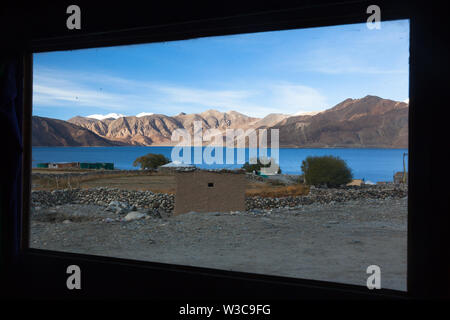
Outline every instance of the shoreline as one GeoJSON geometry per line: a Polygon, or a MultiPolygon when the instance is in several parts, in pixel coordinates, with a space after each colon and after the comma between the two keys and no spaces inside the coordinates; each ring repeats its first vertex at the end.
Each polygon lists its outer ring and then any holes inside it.
{"type": "MultiPolygon", "coordinates": [[[[271,153],[278,152],[277,158],[283,174],[301,174],[301,163],[307,156],[314,156],[333,155],[345,160],[354,173],[354,179],[363,179],[374,182],[385,181],[392,181],[395,172],[403,171],[402,158],[402,153],[408,153],[408,149],[380,148],[281,148],[277,150],[269,149],[259,150],[259,154],[266,153],[270,156],[271,153]]],[[[173,151],[178,152],[174,147],[164,146],[125,146],[121,148],[111,147],[32,147],[32,167],[37,168],[37,163],[54,162],[114,162],[114,168],[122,170],[139,170],[131,165],[135,159],[148,153],[157,153],[162,154],[171,159],[173,151]]],[[[209,164],[204,163],[207,155],[206,147],[193,149],[192,147],[186,151],[191,153],[190,158],[187,162],[193,162],[192,156],[195,156],[194,152],[202,153],[202,163],[196,166],[200,168],[235,168],[242,167],[249,158],[258,155],[258,150],[235,148],[225,148],[217,150],[219,157],[211,160],[215,163],[209,164]],[[241,159],[239,154],[245,155],[241,159]],[[228,159],[232,153],[233,157],[228,159]]],[[[177,153],[172,160],[177,160],[177,153]]]]}
{"type": "MultiPolygon", "coordinates": [[[[280,146],[279,149],[360,149],[365,150],[369,149],[378,150],[408,150],[408,147],[373,147],[371,146],[363,147],[315,147],[293,146],[280,146]]],[[[127,145],[120,146],[32,146],[32,148],[112,148],[135,147],[148,148],[157,147],[178,147],[175,145],[153,145],[149,146],[127,145]]],[[[223,146],[221,148],[232,149],[243,149],[237,147],[230,148],[223,146]]],[[[209,146],[206,145],[201,147],[204,148],[209,146]]],[[[192,145],[191,148],[195,148],[192,145]]],[[[247,146],[245,149],[249,149],[247,146]]],[[[271,149],[269,146],[267,149],[271,149]]]]}

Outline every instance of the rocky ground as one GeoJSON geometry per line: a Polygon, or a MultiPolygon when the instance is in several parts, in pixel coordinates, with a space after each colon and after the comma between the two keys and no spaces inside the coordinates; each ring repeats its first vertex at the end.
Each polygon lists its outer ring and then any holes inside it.
{"type": "Polygon", "coordinates": [[[273,199],[256,197],[247,200],[248,211],[242,212],[216,213],[189,213],[172,217],[173,195],[155,194],[148,191],[127,191],[103,188],[88,190],[70,190],[51,192],[33,192],[33,203],[30,246],[35,248],[91,254],[258,273],[278,275],[365,285],[367,277],[366,270],[368,266],[374,264],[381,267],[382,287],[406,291],[406,261],[407,189],[398,185],[335,189],[313,189],[309,196],[273,199]]]}

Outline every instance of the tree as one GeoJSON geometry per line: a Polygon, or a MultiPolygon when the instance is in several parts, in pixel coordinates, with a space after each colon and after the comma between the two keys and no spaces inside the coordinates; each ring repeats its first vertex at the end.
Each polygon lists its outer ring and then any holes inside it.
{"type": "MultiPolygon", "coordinates": [[[[260,160],[260,158],[254,159],[256,158],[252,158],[250,162],[257,162],[251,164],[248,162],[245,163],[242,168],[247,172],[254,172],[254,171],[258,172],[262,169],[260,168],[269,168],[271,165],[271,161],[266,164],[263,164],[260,160]]],[[[279,166],[275,162],[275,166],[278,168],[277,173],[280,174],[281,174],[281,170],[279,166]]]]}
{"type": "Polygon", "coordinates": [[[155,169],[162,165],[169,163],[170,161],[168,158],[161,154],[155,154],[149,153],[149,154],[142,156],[138,158],[133,162],[133,166],[140,166],[142,170],[143,169],[155,169]]]}
{"type": "Polygon", "coordinates": [[[336,187],[351,182],[353,176],[351,170],[347,165],[346,162],[338,157],[330,156],[308,156],[302,163],[301,169],[303,171],[305,183],[309,185],[316,185],[314,186],[325,185],[328,187],[336,187]]]}

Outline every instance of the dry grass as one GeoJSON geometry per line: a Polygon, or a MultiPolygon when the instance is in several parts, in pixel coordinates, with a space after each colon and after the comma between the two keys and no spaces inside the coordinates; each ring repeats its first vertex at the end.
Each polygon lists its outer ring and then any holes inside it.
{"type": "Polygon", "coordinates": [[[32,172],[35,173],[59,174],[63,174],[69,172],[87,172],[98,171],[95,169],[89,169],[71,168],[32,168],[32,172]]]}
{"type": "Polygon", "coordinates": [[[87,180],[81,183],[81,188],[106,187],[133,190],[148,190],[154,192],[174,194],[176,185],[174,175],[161,174],[157,173],[144,175],[104,176],[100,178],[87,180]]]}
{"type": "Polygon", "coordinates": [[[45,177],[32,177],[32,190],[51,190],[60,189],[75,188],[79,187],[81,181],[82,181],[83,177],[45,177]]]}
{"type": "MultiPolygon", "coordinates": [[[[134,187],[133,180],[149,179],[149,176],[153,175],[157,176],[158,174],[147,172],[137,171],[136,173],[124,172],[118,172],[105,174],[101,173],[84,176],[55,176],[51,177],[47,176],[33,177],[32,182],[32,190],[46,190],[63,189],[78,188],[101,187],[113,187],[120,188],[124,186],[130,185],[130,187],[134,187]],[[119,183],[116,185],[113,183],[121,179],[126,183],[119,183]]],[[[58,173],[66,173],[67,171],[60,170],[58,173]]],[[[55,173],[53,172],[45,171],[48,173],[55,173]]],[[[34,169],[33,172],[37,172],[34,169]]],[[[144,190],[148,190],[145,187],[144,190]]],[[[129,187],[125,189],[130,189],[129,187]]]]}
{"type": "Polygon", "coordinates": [[[246,192],[246,196],[276,197],[298,196],[307,195],[309,192],[309,187],[305,185],[301,184],[289,185],[275,185],[268,183],[251,183],[247,188],[246,192]]]}

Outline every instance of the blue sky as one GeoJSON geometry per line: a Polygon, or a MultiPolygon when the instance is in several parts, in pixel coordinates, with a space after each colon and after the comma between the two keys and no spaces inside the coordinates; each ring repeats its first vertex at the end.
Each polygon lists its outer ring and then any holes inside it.
{"type": "Polygon", "coordinates": [[[127,115],[134,115],[144,112],[175,115],[181,112],[194,113],[215,109],[222,111],[234,110],[251,116],[262,117],[270,113],[296,114],[300,112],[319,111],[332,107],[347,98],[361,98],[367,95],[376,95],[384,98],[403,101],[408,98],[409,20],[381,22],[381,29],[369,29],[363,24],[258,33],[230,36],[204,38],[182,41],[34,54],[33,114],[66,120],[77,115],[117,113],[127,115]]]}

